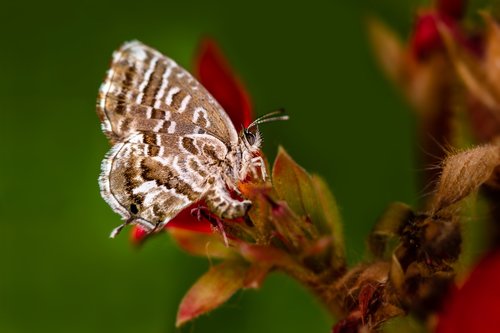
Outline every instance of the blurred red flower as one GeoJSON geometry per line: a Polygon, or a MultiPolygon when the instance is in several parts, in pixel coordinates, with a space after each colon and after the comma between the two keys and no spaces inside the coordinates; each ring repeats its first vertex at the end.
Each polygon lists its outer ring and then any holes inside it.
{"type": "MultiPolygon", "coordinates": [[[[220,104],[230,117],[236,129],[239,130],[244,126],[248,126],[251,122],[253,118],[252,108],[250,99],[243,85],[231,69],[215,41],[209,38],[205,38],[201,43],[195,58],[194,70],[194,74],[200,82],[212,95],[220,104]]],[[[201,202],[193,205],[185,209],[167,224],[166,228],[179,228],[199,232],[210,233],[212,230],[209,222],[204,219],[200,220],[191,214],[192,209],[204,204],[201,202]]],[[[131,233],[131,242],[136,245],[141,245],[149,235],[138,226],[133,226],[131,233]]]]}
{"type": "Polygon", "coordinates": [[[439,317],[436,333],[468,333],[472,332],[491,333],[500,331],[500,248],[486,255],[476,266],[467,278],[463,286],[451,290],[445,302],[443,310],[439,317]]]}
{"type": "Polygon", "coordinates": [[[422,12],[417,16],[414,24],[413,33],[411,40],[411,48],[413,53],[416,58],[421,60],[427,57],[434,52],[443,50],[443,42],[438,28],[439,24],[445,24],[448,28],[454,26],[454,22],[446,17],[441,16],[435,9],[430,9],[432,10],[422,12]]]}
{"type": "Polygon", "coordinates": [[[195,62],[195,74],[199,81],[212,95],[218,101],[229,116],[238,131],[244,126],[248,126],[253,120],[253,113],[250,99],[243,85],[231,69],[228,63],[214,40],[206,38],[202,41],[195,62]]]}
{"type": "Polygon", "coordinates": [[[434,52],[444,50],[444,46],[441,34],[439,30],[440,25],[448,29],[452,35],[460,44],[473,53],[479,53],[477,42],[475,36],[471,36],[465,32],[460,20],[465,12],[466,6],[466,0],[437,0],[434,7],[422,11],[417,15],[414,26],[411,41],[412,52],[417,59],[421,60],[427,57],[434,52]]]}

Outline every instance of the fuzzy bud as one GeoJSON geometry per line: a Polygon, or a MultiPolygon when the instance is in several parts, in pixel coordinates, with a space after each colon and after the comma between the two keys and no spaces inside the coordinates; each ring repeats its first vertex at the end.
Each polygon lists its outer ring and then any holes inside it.
{"type": "Polygon", "coordinates": [[[470,194],[478,190],[480,185],[486,182],[492,175],[500,160],[499,151],[499,147],[492,145],[487,145],[478,147],[450,156],[444,161],[442,173],[434,201],[433,214],[438,214],[443,210],[458,202],[470,194]]]}

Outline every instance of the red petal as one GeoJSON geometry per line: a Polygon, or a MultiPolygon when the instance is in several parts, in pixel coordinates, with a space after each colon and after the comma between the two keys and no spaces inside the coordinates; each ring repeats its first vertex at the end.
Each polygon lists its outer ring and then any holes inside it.
{"type": "Polygon", "coordinates": [[[443,51],[443,41],[437,25],[441,24],[446,27],[456,42],[473,54],[478,56],[482,54],[484,48],[482,39],[478,36],[467,34],[459,23],[449,16],[435,10],[427,10],[422,12],[416,17],[411,40],[411,49],[414,55],[417,59],[422,60],[437,51],[443,51]]]}
{"type": "Polygon", "coordinates": [[[461,333],[472,332],[491,333],[500,331],[500,250],[496,250],[482,259],[473,270],[462,287],[457,289],[452,290],[445,303],[444,311],[440,314],[436,332],[439,333],[461,333]]]}
{"type": "MultiPolygon", "coordinates": [[[[191,210],[199,205],[199,202],[190,206],[182,211],[172,220],[167,224],[165,228],[177,228],[196,232],[205,233],[211,233],[212,229],[210,224],[207,220],[203,219],[199,220],[199,219],[191,214],[191,210]]],[[[133,225],[130,235],[130,240],[134,246],[138,246],[143,244],[152,234],[147,232],[142,228],[138,225],[133,225]]]]}
{"type": "Polygon", "coordinates": [[[142,245],[145,240],[147,239],[148,235],[148,233],[141,227],[137,225],[134,225],[131,230],[130,235],[130,240],[133,245],[137,246],[142,245]]]}
{"type": "Polygon", "coordinates": [[[191,214],[191,210],[199,206],[199,203],[195,203],[182,211],[171,221],[167,224],[166,228],[177,228],[199,232],[206,233],[211,233],[212,231],[210,224],[206,219],[199,219],[191,214]]]}
{"type": "Polygon", "coordinates": [[[202,41],[195,66],[195,72],[200,82],[215,98],[221,105],[228,114],[237,130],[240,130],[242,125],[246,127],[250,124],[253,118],[251,103],[250,99],[239,79],[234,74],[215,42],[209,38],[202,41]]]}
{"type": "Polygon", "coordinates": [[[412,51],[418,59],[424,59],[436,50],[439,50],[444,46],[438,29],[438,22],[440,22],[440,17],[433,11],[421,13],[416,19],[411,42],[412,51]]]}

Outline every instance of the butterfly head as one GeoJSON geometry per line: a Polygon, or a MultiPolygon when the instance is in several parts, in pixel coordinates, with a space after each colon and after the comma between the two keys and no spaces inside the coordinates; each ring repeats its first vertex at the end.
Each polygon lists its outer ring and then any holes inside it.
{"type": "Polygon", "coordinates": [[[258,125],[266,122],[282,120],[288,120],[288,116],[283,109],[279,109],[279,110],[266,114],[258,118],[254,121],[246,128],[244,128],[240,136],[241,140],[244,144],[245,148],[252,153],[257,152],[260,148],[262,142],[262,138],[258,129],[258,125]]]}
{"type": "Polygon", "coordinates": [[[259,169],[260,167],[262,179],[266,180],[265,164],[262,157],[259,153],[262,142],[262,138],[258,126],[259,124],[271,121],[282,120],[287,120],[288,116],[284,114],[284,110],[279,110],[265,115],[258,118],[249,125],[248,127],[244,128],[240,134],[239,141],[239,148],[235,156],[235,164],[238,166],[234,169],[234,178],[241,180],[246,179],[249,172],[251,172],[255,175],[257,175],[257,169],[259,169]]]}
{"type": "Polygon", "coordinates": [[[253,153],[257,152],[260,148],[262,142],[262,138],[259,130],[257,126],[255,124],[254,126],[245,128],[242,132],[240,136],[241,141],[246,149],[247,150],[251,153],[253,153]]]}

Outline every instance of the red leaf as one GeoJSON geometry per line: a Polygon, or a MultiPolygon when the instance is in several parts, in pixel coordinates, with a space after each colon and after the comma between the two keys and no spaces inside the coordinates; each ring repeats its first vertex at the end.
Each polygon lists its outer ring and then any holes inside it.
{"type": "Polygon", "coordinates": [[[500,318],[499,314],[500,304],[500,250],[496,250],[485,257],[479,262],[461,288],[453,289],[445,302],[444,311],[440,314],[438,324],[435,332],[440,333],[458,333],[475,332],[488,333],[498,332],[500,327],[500,318]]]}
{"type": "Polygon", "coordinates": [[[235,252],[230,247],[226,247],[220,240],[219,236],[214,233],[211,234],[198,232],[193,232],[189,230],[185,230],[184,228],[170,228],[169,233],[176,242],[178,246],[189,254],[211,258],[227,258],[235,256],[235,252]]]}
{"type": "Polygon", "coordinates": [[[138,225],[134,225],[131,230],[130,235],[130,240],[134,246],[141,246],[148,237],[148,232],[138,225]]]}
{"type": "Polygon", "coordinates": [[[256,263],[249,267],[244,282],[244,288],[249,289],[258,289],[261,287],[272,266],[265,263],[256,263]]]}
{"type": "Polygon", "coordinates": [[[250,99],[239,79],[234,74],[215,42],[210,39],[205,39],[201,44],[195,67],[195,72],[200,82],[213,96],[221,105],[228,114],[237,130],[241,129],[242,125],[246,127],[250,124],[253,118],[251,103],[250,99]]]}
{"type": "Polygon", "coordinates": [[[254,245],[245,243],[241,243],[239,249],[240,253],[244,258],[250,262],[254,263],[258,263],[288,268],[296,266],[296,264],[289,254],[279,249],[271,247],[258,245],[254,245]]]}
{"type": "Polygon", "coordinates": [[[244,287],[244,284],[249,266],[245,263],[240,261],[226,261],[218,265],[214,266],[195,283],[184,297],[180,304],[177,316],[176,325],[178,327],[191,320],[218,307],[229,299],[235,292],[244,287]]]}
{"type": "MultiPolygon", "coordinates": [[[[169,229],[173,228],[182,229],[194,232],[203,233],[211,233],[212,229],[210,224],[207,220],[203,219],[200,220],[191,214],[191,210],[199,205],[199,202],[190,206],[182,211],[172,220],[165,226],[165,229],[169,229]]],[[[138,246],[142,245],[146,240],[158,233],[150,233],[146,232],[143,228],[138,225],[134,225],[131,230],[130,235],[130,240],[133,245],[138,246]]]]}
{"type": "Polygon", "coordinates": [[[165,228],[178,228],[198,232],[207,233],[211,233],[212,231],[210,224],[207,220],[203,219],[199,219],[191,214],[191,210],[198,207],[201,203],[196,203],[186,208],[182,211],[171,221],[167,224],[165,228]]]}

